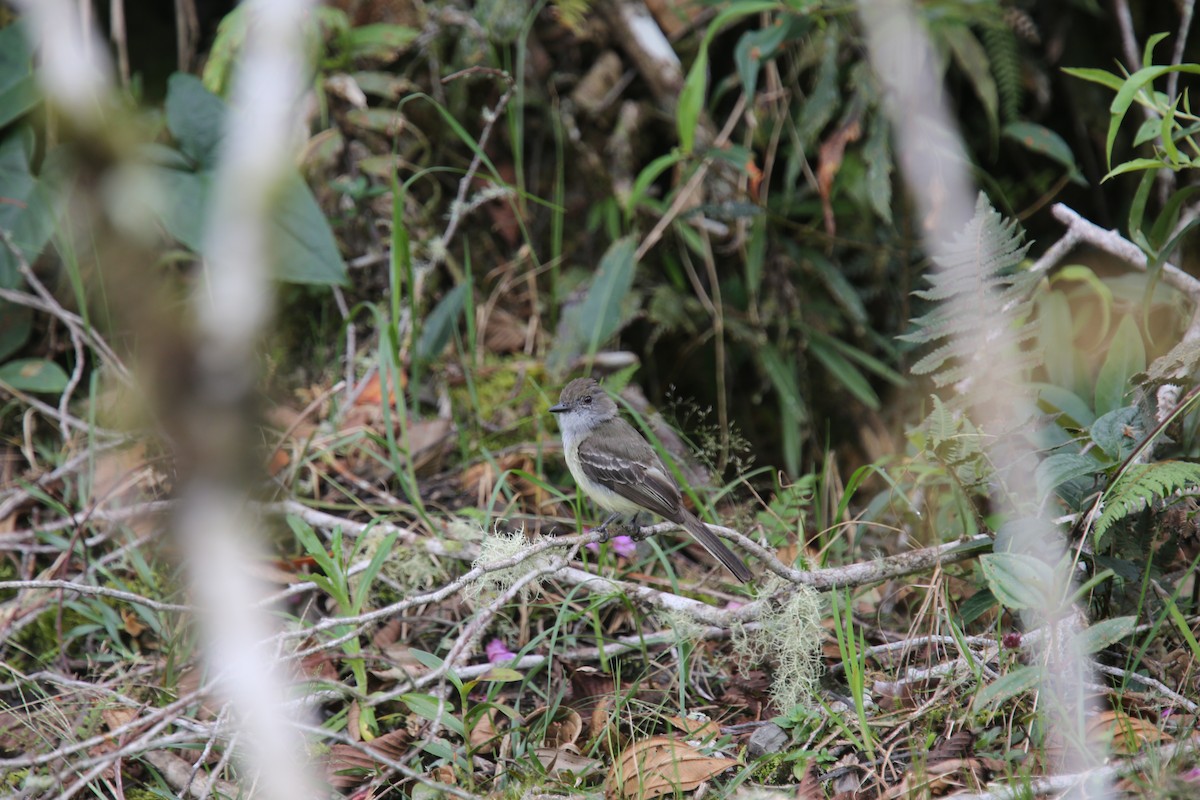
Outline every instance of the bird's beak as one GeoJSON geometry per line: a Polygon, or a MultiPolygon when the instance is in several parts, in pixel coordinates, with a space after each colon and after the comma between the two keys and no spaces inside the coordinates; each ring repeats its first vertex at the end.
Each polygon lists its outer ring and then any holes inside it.
{"type": "Polygon", "coordinates": [[[565,412],[569,410],[568,406],[561,402],[552,406],[548,409],[550,413],[561,413],[565,412]]]}

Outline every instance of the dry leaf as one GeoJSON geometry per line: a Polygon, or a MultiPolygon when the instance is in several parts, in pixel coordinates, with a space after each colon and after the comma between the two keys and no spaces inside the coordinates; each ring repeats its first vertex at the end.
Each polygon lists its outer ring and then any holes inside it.
{"type": "Polygon", "coordinates": [[[688,736],[688,738],[706,740],[714,738],[720,735],[720,728],[717,723],[709,719],[695,719],[678,716],[667,717],[667,722],[688,736]]]}
{"type": "Polygon", "coordinates": [[[682,791],[691,791],[706,781],[739,764],[736,760],[715,756],[708,756],[689,744],[669,736],[656,736],[633,744],[623,752],[613,765],[605,782],[605,793],[607,798],[651,798],[682,791]]]}
{"type": "Polygon", "coordinates": [[[468,738],[473,751],[479,754],[489,754],[495,751],[504,731],[508,726],[508,717],[494,708],[488,708],[470,729],[468,738]]]}
{"type": "Polygon", "coordinates": [[[148,627],[137,615],[137,614],[129,609],[125,608],[120,611],[124,630],[133,638],[139,637],[148,627]]]}
{"type": "MultiPolygon", "coordinates": [[[[546,727],[546,733],[542,743],[545,747],[556,748],[568,745],[573,745],[577,742],[583,727],[582,719],[579,713],[572,709],[560,706],[555,711],[553,719],[546,727]]],[[[549,707],[544,706],[532,711],[526,718],[526,729],[533,729],[533,723],[550,712],[549,707]]]]}
{"type": "Polygon", "coordinates": [[[413,739],[406,729],[396,729],[378,737],[368,744],[358,747],[340,743],[332,746],[324,761],[325,781],[338,790],[357,786],[369,778],[379,766],[379,761],[371,756],[374,753],[390,761],[399,761],[404,757],[413,739]]]}
{"type": "Polygon", "coordinates": [[[603,765],[600,760],[583,756],[575,746],[568,745],[560,748],[546,747],[539,747],[534,749],[534,755],[549,774],[557,776],[569,772],[581,778],[589,777],[599,774],[603,765]]]}
{"type": "Polygon", "coordinates": [[[824,213],[826,233],[831,237],[836,235],[836,224],[834,218],[831,199],[833,182],[842,164],[845,148],[848,143],[855,141],[861,136],[861,126],[856,118],[834,132],[831,137],[820,145],[817,175],[818,187],[824,213]]]}
{"type": "Polygon", "coordinates": [[[1120,710],[1108,710],[1096,715],[1088,720],[1087,734],[1090,741],[1107,742],[1116,755],[1129,755],[1139,752],[1147,745],[1164,743],[1171,741],[1172,737],[1152,723],[1140,718],[1131,716],[1120,710]]]}

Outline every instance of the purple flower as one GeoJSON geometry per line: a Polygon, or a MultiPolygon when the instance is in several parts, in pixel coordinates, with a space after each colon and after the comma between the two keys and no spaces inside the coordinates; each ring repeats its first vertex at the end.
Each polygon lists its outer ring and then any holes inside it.
{"type": "Polygon", "coordinates": [[[630,536],[624,535],[618,535],[612,539],[612,545],[615,552],[620,556],[626,558],[632,558],[636,553],[636,544],[630,536]]]}
{"type": "Polygon", "coordinates": [[[516,654],[509,650],[506,644],[499,638],[495,638],[486,645],[485,650],[489,663],[494,664],[513,660],[517,657],[516,654]]]}

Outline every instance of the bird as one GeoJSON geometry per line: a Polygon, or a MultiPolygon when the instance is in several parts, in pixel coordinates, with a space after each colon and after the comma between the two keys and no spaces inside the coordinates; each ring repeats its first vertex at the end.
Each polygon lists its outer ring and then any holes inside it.
{"type": "Polygon", "coordinates": [[[618,406],[597,381],[591,378],[576,378],[562,389],[558,403],[548,409],[556,415],[561,432],[566,463],[577,484],[594,502],[611,513],[598,530],[602,531],[618,517],[648,511],[684,528],[740,581],[747,584],[752,578],[752,571],[699,518],[685,507],[680,489],[654,448],[637,430],[620,416],[618,406]]]}

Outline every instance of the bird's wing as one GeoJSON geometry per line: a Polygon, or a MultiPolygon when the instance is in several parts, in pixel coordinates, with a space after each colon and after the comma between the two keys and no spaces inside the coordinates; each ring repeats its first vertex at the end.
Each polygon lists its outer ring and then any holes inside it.
{"type": "Polygon", "coordinates": [[[634,429],[622,420],[615,420],[607,424],[619,423],[629,428],[616,438],[602,426],[593,431],[579,446],[578,457],[580,467],[588,478],[607,487],[629,501],[670,521],[678,522],[681,497],[679,489],[654,450],[634,429]]]}

